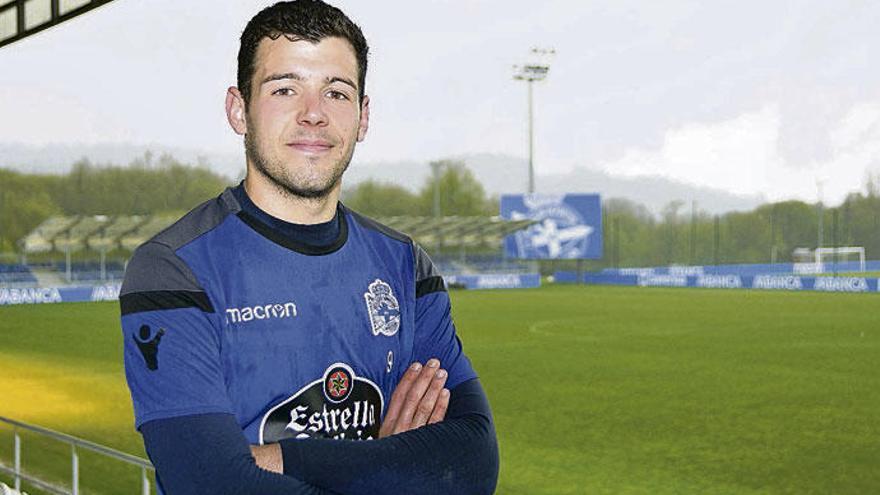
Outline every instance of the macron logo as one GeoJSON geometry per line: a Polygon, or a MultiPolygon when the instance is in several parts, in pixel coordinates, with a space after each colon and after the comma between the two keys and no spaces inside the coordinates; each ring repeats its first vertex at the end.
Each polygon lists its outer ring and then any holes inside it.
{"type": "Polygon", "coordinates": [[[235,323],[252,321],[253,320],[277,319],[293,317],[297,316],[297,311],[295,303],[291,302],[279,303],[254,306],[250,307],[234,308],[226,309],[226,315],[227,323],[235,323]]]}

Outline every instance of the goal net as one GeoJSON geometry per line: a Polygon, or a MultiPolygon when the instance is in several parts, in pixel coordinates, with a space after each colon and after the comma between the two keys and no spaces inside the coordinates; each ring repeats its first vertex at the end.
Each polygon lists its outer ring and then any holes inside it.
{"type": "Polygon", "coordinates": [[[862,272],[866,271],[865,251],[864,247],[824,247],[822,248],[817,248],[814,253],[815,258],[814,260],[817,266],[824,267],[824,271],[845,272],[862,272]]]}
{"type": "Polygon", "coordinates": [[[813,250],[806,248],[796,248],[792,254],[794,261],[794,273],[804,275],[819,274],[827,272],[864,272],[866,268],[865,253],[864,247],[856,246],[849,246],[845,247],[824,247],[813,250]]]}

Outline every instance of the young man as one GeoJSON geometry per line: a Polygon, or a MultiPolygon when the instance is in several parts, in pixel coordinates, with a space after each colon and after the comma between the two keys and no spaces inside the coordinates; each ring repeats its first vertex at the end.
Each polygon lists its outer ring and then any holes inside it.
{"type": "Polygon", "coordinates": [[[169,494],[222,493],[493,493],[498,473],[498,453],[491,413],[484,393],[455,333],[445,286],[424,251],[409,238],[345,208],[338,201],[343,174],[369,125],[369,100],[364,91],[368,47],[359,28],[340,11],[317,0],[298,0],[269,6],[250,21],[241,38],[237,86],[229,89],[226,101],[227,117],[234,131],[244,136],[248,173],[242,184],[203,204],[138,249],[130,261],[120,297],[126,371],[136,417],[161,490],[169,494]]]}

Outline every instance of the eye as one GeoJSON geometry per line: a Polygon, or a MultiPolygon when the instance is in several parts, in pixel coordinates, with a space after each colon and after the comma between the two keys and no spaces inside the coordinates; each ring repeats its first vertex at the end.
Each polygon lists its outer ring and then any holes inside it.
{"type": "Polygon", "coordinates": [[[272,95],[287,96],[291,96],[295,94],[295,93],[293,89],[288,87],[283,87],[285,88],[280,88],[275,90],[271,93],[272,95]]]}
{"type": "Polygon", "coordinates": [[[350,99],[348,95],[340,91],[332,90],[331,90],[327,92],[327,97],[328,95],[331,99],[342,100],[348,100],[350,99]]]}

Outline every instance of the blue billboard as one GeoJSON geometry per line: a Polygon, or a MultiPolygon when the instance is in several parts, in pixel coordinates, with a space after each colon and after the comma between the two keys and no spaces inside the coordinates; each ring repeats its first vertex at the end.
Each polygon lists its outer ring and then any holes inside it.
{"type": "Polygon", "coordinates": [[[502,195],[501,200],[501,217],[507,220],[536,220],[534,224],[505,238],[505,252],[508,257],[526,259],[600,259],[603,253],[602,220],[601,202],[598,194],[569,194],[559,195],[537,194],[519,195],[502,195]]]}
{"type": "Polygon", "coordinates": [[[23,304],[42,304],[67,302],[108,301],[117,300],[122,285],[115,283],[93,286],[36,287],[10,288],[0,286],[0,306],[23,304]]]}

